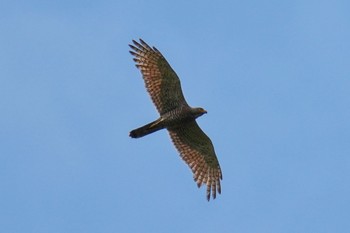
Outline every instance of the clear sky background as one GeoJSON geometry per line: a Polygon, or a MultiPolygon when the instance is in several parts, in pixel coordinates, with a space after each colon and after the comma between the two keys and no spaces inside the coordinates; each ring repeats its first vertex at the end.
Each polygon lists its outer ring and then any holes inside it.
{"type": "Polygon", "coordinates": [[[277,232],[317,232],[342,233],[350,231],[350,1],[301,0],[289,1],[19,1],[2,0],[0,7],[0,233],[149,232],[217,232],[226,233],[277,232]],[[128,46],[132,39],[142,38],[160,50],[179,75],[186,98],[191,105],[204,107],[209,113],[198,119],[201,128],[212,138],[223,172],[222,193],[215,201],[206,202],[205,188],[198,189],[193,181],[191,171],[179,157],[165,130],[137,140],[127,137],[130,130],[156,119],[158,115],[146,91],[139,71],[135,68],[128,46]]]}

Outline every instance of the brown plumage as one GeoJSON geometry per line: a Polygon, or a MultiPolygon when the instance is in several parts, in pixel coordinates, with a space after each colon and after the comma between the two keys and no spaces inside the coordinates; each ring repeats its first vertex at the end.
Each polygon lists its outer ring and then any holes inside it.
{"type": "Polygon", "coordinates": [[[203,114],[208,113],[202,108],[191,108],[187,103],[182,92],[179,78],[163,56],[155,47],[152,48],[142,40],[140,38],[140,43],[133,40],[133,45],[129,45],[132,50],[130,52],[134,57],[136,63],[136,67],[140,69],[148,92],[161,117],[155,121],[130,132],[130,137],[135,138],[139,138],[164,128],[167,129],[174,144],[183,160],[186,162],[193,172],[194,179],[199,187],[204,183],[207,187],[207,200],[209,201],[211,195],[215,200],[217,192],[221,193],[220,179],[222,181],[222,174],[219,163],[216,156],[213,145],[210,139],[199,127],[195,119],[203,114]]]}

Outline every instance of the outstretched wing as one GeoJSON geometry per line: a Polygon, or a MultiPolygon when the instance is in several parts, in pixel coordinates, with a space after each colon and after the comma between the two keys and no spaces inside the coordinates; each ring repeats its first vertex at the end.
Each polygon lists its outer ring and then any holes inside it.
{"type": "Polygon", "coordinates": [[[180,81],[177,75],[160,52],[154,47],[152,48],[147,44],[141,38],[139,43],[133,40],[134,45],[129,45],[132,50],[130,52],[134,57],[134,61],[136,62],[136,66],[140,69],[144,79],[146,88],[150,95],[152,100],[156,107],[158,111],[161,115],[182,105],[187,105],[184,97],[182,91],[180,81]]]}
{"type": "Polygon", "coordinates": [[[209,202],[211,194],[214,200],[216,197],[216,192],[221,193],[220,179],[222,181],[222,174],[220,166],[217,158],[215,153],[213,145],[209,137],[202,131],[198,125],[195,120],[193,121],[187,122],[180,125],[172,128],[168,128],[169,133],[172,140],[175,146],[180,153],[180,155],[182,158],[188,165],[191,169],[193,173],[194,179],[199,187],[203,184],[207,185],[207,189],[206,194],[209,202]]]}

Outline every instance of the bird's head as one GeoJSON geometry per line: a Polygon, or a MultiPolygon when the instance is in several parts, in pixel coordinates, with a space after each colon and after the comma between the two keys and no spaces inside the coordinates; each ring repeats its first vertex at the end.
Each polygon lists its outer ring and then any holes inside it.
{"type": "Polygon", "coordinates": [[[196,118],[203,115],[204,114],[208,113],[207,112],[206,110],[200,107],[196,108],[192,108],[192,112],[195,117],[196,118]]]}

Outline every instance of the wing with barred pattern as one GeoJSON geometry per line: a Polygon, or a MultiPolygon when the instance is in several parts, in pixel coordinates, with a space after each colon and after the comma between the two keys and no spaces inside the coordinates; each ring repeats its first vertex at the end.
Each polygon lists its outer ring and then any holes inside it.
{"type": "Polygon", "coordinates": [[[198,125],[195,120],[193,121],[187,122],[176,127],[168,128],[169,133],[172,140],[175,146],[179,152],[181,157],[188,165],[191,169],[193,173],[194,179],[199,187],[204,183],[207,187],[207,198],[209,202],[211,194],[214,200],[216,197],[216,192],[221,193],[221,189],[220,180],[222,180],[222,172],[211,141],[209,137],[202,131],[198,125]]]}
{"type": "Polygon", "coordinates": [[[150,95],[152,100],[156,107],[158,111],[161,115],[165,113],[182,105],[187,105],[187,103],[182,92],[180,81],[177,75],[160,52],[154,47],[152,48],[145,42],[144,42],[141,38],[139,43],[133,40],[134,45],[129,45],[132,51],[129,52],[134,56],[134,60],[136,63],[136,67],[140,69],[144,79],[146,88],[150,95]]]}

